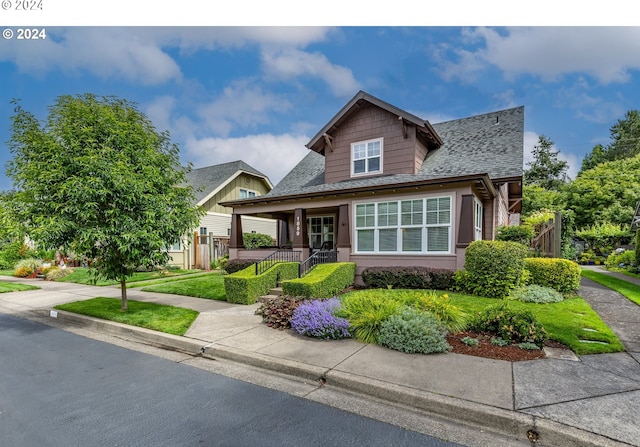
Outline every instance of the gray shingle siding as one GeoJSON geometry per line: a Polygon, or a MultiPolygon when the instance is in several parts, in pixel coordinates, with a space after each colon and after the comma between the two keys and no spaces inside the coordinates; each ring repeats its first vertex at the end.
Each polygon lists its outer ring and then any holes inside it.
{"type": "Polygon", "coordinates": [[[324,182],[324,157],[311,150],[265,197],[272,197],[328,191],[338,191],[363,187],[373,187],[410,182],[443,179],[488,174],[492,181],[523,176],[524,107],[513,108],[432,125],[445,144],[428,154],[418,173],[391,175],[352,179],[328,184],[324,182]]]}

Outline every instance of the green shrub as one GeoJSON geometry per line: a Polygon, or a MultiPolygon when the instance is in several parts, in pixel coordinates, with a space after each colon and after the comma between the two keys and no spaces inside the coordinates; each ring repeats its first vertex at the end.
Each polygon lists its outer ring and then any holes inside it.
{"type": "Polygon", "coordinates": [[[491,344],[502,347],[507,346],[511,343],[510,342],[500,337],[491,337],[490,342],[492,343],[491,344]]]}
{"type": "Polygon", "coordinates": [[[355,270],[356,266],[355,263],[330,263],[315,266],[305,277],[288,280],[283,282],[282,286],[284,294],[295,296],[319,298],[328,298],[333,296],[350,286],[354,284],[355,270]]]}
{"type": "Polygon", "coordinates": [[[426,291],[409,291],[405,294],[398,295],[404,305],[426,312],[428,312],[434,316],[451,332],[458,332],[462,331],[466,328],[469,315],[461,309],[451,303],[451,300],[447,294],[438,294],[436,291],[428,290],[426,291]]]}
{"type": "Polygon", "coordinates": [[[256,311],[255,314],[262,316],[264,322],[268,326],[277,329],[285,329],[291,327],[290,322],[294,312],[299,305],[301,301],[295,297],[285,296],[281,296],[279,297],[265,300],[256,311]]]}
{"type": "Polygon", "coordinates": [[[531,283],[552,288],[561,293],[567,294],[575,292],[580,286],[581,270],[578,264],[569,260],[558,258],[525,258],[525,268],[531,273],[531,283]]]}
{"type": "Polygon", "coordinates": [[[561,293],[549,287],[541,286],[534,284],[524,287],[515,289],[512,293],[511,298],[524,302],[541,303],[554,303],[563,301],[564,297],[561,293]]]}
{"type": "Polygon", "coordinates": [[[258,260],[256,259],[234,259],[226,262],[223,268],[226,272],[230,274],[238,272],[247,268],[254,265],[258,260]]]}
{"type": "Polygon", "coordinates": [[[15,268],[16,263],[20,260],[24,258],[25,252],[26,250],[22,242],[16,242],[5,243],[0,250],[0,269],[10,269],[15,268]]]}
{"type": "Polygon", "coordinates": [[[631,250],[626,250],[620,253],[616,253],[614,252],[609,255],[606,260],[605,265],[607,269],[612,269],[628,267],[634,265],[635,265],[636,258],[635,251],[631,250]]]}
{"type": "Polygon", "coordinates": [[[456,276],[456,284],[464,290],[475,295],[493,298],[503,298],[509,295],[511,290],[520,284],[524,269],[524,260],[528,251],[527,247],[519,243],[506,241],[491,241],[479,240],[473,242],[467,247],[465,257],[465,273],[456,276]],[[460,282],[463,277],[464,283],[460,282]]]}
{"type": "Polygon", "coordinates": [[[402,305],[396,301],[388,299],[371,291],[363,291],[361,292],[344,295],[341,300],[341,307],[336,311],[335,315],[347,319],[351,326],[351,330],[357,339],[366,343],[377,343],[383,323],[392,315],[400,309],[402,305]]]}
{"type": "Polygon", "coordinates": [[[479,345],[479,341],[477,338],[473,338],[468,336],[466,336],[461,339],[461,342],[468,346],[476,347],[479,345]]]}
{"type": "Polygon", "coordinates": [[[443,269],[438,269],[420,266],[414,266],[410,267],[370,267],[365,269],[362,273],[362,280],[366,287],[373,288],[386,288],[390,286],[401,289],[426,289],[451,290],[453,285],[453,279],[454,271],[443,269]]]}
{"type": "Polygon", "coordinates": [[[534,229],[529,225],[514,225],[510,226],[501,226],[497,228],[495,240],[516,242],[524,245],[529,246],[534,235],[534,229]]]}
{"type": "Polygon", "coordinates": [[[547,338],[547,334],[543,327],[537,320],[531,311],[523,309],[516,310],[509,306],[508,301],[503,302],[486,308],[476,316],[472,324],[473,329],[482,332],[487,332],[503,339],[511,343],[530,342],[542,347],[547,338]]]}
{"type": "Polygon", "coordinates": [[[240,304],[254,304],[259,296],[267,294],[271,288],[275,287],[279,281],[285,280],[291,278],[296,277],[298,273],[298,263],[292,262],[286,263],[278,263],[274,267],[259,275],[255,276],[255,267],[252,265],[238,272],[224,276],[223,278],[226,296],[228,302],[240,304]]]}
{"type": "Polygon", "coordinates": [[[267,234],[255,233],[243,233],[243,244],[245,249],[255,249],[263,247],[272,247],[274,244],[273,238],[267,234]]]}
{"type": "Polygon", "coordinates": [[[380,344],[389,348],[408,353],[421,353],[425,354],[448,351],[450,347],[446,340],[447,331],[441,323],[431,314],[407,307],[404,307],[401,312],[391,315],[382,325],[380,330],[379,341],[380,344]]]}

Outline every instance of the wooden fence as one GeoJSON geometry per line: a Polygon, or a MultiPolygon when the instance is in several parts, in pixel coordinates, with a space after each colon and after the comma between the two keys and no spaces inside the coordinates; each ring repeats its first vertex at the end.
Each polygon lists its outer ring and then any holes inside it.
{"type": "Polygon", "coordinates": [[[532,240],[531,247],[541,254],[546,257],[554,257],[558,258],[562,256],[562,214],[556,211],[554,218],[543,224],[537,236],[532,240]]]}

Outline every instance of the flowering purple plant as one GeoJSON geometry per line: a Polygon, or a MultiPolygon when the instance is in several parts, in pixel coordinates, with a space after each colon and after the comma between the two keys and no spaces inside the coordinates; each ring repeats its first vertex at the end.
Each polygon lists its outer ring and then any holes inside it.
{"type": "Polygon", "coordinates": [[[290,322],[292,328],[300,334],[323,339],[338,339],[350,337],[349,327],[349,323],[346,319],[334,316],[334,312],[340,305],[340,300],[336,297],[325,300],[311,300],[302,302],[294,312],[290,322]]]}

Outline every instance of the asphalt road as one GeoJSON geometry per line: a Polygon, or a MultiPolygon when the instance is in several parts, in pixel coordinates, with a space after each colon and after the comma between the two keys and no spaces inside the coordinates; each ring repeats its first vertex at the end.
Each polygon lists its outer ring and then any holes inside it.
{"type": "Polygon", "coordinates": [[[301,398],[146,354],[130,350],[29,321],[0,314],[0,446],[22,447],[165,446],[297,446],[407,446],[440,447],[458,445],[301,398]]]}

